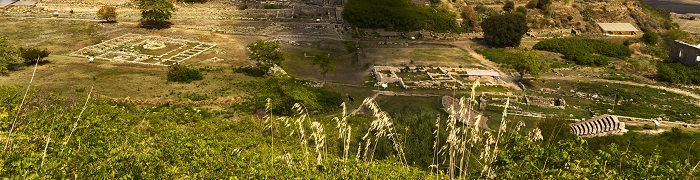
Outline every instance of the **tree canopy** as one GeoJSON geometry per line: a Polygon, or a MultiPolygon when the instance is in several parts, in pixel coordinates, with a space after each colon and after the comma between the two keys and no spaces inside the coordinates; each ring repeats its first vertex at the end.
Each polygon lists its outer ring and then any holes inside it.
{"type": "Polygon", "coordinates": [[[253,60],[257,62],[257,66],[262,70],[266,70],[275,65],[279,65],[284,60],[284,56],[280,50],[280,46],[274,42],[270,42],[262,40],[257,40],[256,42],[248,45],[248,49],[253,54],[249,57],[253,60]]]}
{"type": "Polygon", "coordinates": [[[116,11],[116,7],[112,6],[102,6],[97,12],[96,14],[99,18],[104,20],[107,22],[112,22],[116,21],[116,17],[117,15],[116,11]]]}
{"type": "Polygon", "coordinates": [[[519,56],[518,55],[516,60],[514,60],[512,65],[514,69],[520,73],[521,79],[526,75],[524,74],[529,74],[536,78],[535,79],[539,78],[541,73],[547,72],[550,68],[549,63],[543,61],[536,56],[531,53],[527,52],[529,53],[523,53],[523,54],[519,56]]]}
{"type": "Polygon", "coordinates": [[[525,17],[525,15],[518,13],[504,13],[506,14],[495,15],[491,16],[483,21],[481,25],[484,33],[484,37],[489,45],[496,47],[514,47],[520,45],[522,36],[529,30],[525,17]]]}
{"type": "Polygon", "coordinates": [[[140,21],[142,27],[151,28],[166,28],[170,26],[170,22],[167,21],[172,17],[172,12],[175,11],[173,4],[166,0],[137,0],[138,5],[141,12],[142,17],[140,21]]]}

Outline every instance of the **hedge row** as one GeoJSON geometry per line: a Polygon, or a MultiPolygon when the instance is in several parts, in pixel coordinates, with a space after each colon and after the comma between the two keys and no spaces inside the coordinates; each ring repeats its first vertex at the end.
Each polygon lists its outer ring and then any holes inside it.
{"type": "Polygon", "coordinates": [[[624,58],[629,57],[633,52],[626,46],[605,41],[590,39],[568,39],[550,39],[541,41],[534,45],[533,49],[541,50],[560,53],[564,55],[564,59],[571,60],[581,65],[589,65],[602,66],[608,64],[608,57],[617,58],[624,58]]]}

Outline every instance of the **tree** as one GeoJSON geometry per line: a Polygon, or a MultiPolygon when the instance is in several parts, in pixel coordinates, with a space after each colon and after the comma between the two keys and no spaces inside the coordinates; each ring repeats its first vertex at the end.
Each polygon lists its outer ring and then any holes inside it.
{"type": "Polygon", "coordinates": [[[9,72],[9,70],[13,68],[13,66],[17,64],[20,60],[19,53],[16,48],[8,43],[7,42],[3,37],[0,37],[0,74],[5,75],[9,72]]]}
{"type": "Polygon", "coordinates": [[[250,58],[255,61],[258,67],[262,70],[266,70],[275,65],[279,65],[284,59],[283,55],[278,44],[274,42],[270,42],[262,40],[257,40],[256,42],[248,45],[249,50],[252,54],[250,58]]]}
{"type": "Polygon", "coordinates": [[[168,20],[172,17],[172,13],[175,9],[172,3],[166,0],[137,0],[138,5],[141,12],[142,17],[140,21],[140,26],[147,28],[156,28],[158,29],[163,28],[167,28],[172,24],[168,20]]]}
{"type": "Polygon", "coordinates": [[[32,64],[37,63],[37,61],[41,62],[42,59],[49,56],[50,52],[44,49],[45,50],[40,50],[36,48],[20,48],[19,51],[21,56],[24,60],[25,64],[32,64]]]}
{"type": "Polygon", "coordinates": [[[107,22],[116,22],[117,13],[116,12],[116,8],[113,6],[102,6],[96,13],[99,18],[104,20],[107,22]]]}
{"type": "Polygon", "coordinates": [[[484,37],[489,45],[496,47],[512,47],[520,45],[522,36],[529,30],[525,17],[525,15],[518,13],[506,13],[504,14],[491,16],[483,21],[481,25],[484,33],[484,37]]]}
{"type": "Polygon", "coordinates": [[[479,13],[472,6],[468,5],[464,7],[463,7],[461,15],[463,20],[462,25],[462,26],[465,30],[465,32],[472,32],[476,31],[479,25],[479,13]]]}
{"type": "Polygon", "coordinates": [[[506,1],[505,5],[503,6],[503,10],[506,12],[510,12],[515,9],[515,5],[514,2],[510,1],[506,1]]]}
{"type": "Polygon", "coordinates": [[[526,73],[531,75],[537,79],[540,77],[540,74],[545,72],[549,70],[550,68],[549,64],[545,61],[541,60],[536,56],[530,53],[524,53],[524,54],[520,56],[515,60],[514,61],[513,68],[520,73],[521,78],[522,80],[526,73]]]}
{"type": "Polygon", "coordinates": [[[334,61],[335,61],[334,57],[329,54],[324,55],[320,54],[316,54],[318,55],[315,55],[313,61],[313,65],[318,66],[321,71],[321,73],[325,78],[325,75],[329,72],[330,72],[334,71],[335,67],[334,61]]]}

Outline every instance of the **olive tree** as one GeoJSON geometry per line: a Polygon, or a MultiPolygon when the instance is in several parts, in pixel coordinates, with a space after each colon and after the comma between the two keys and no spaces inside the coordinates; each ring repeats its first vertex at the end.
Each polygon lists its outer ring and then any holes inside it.
{"type": "Polygon", "coordinates": [[[156,28],[158,29],[163,28],[167,28],[172,24],[168,21],[172,16],[172,14],[175,9],[172,3],[167,0],[137,0],[138,7],[141,11],[141,15],[140,24],[142,27],[149,28],[156,28]]]}

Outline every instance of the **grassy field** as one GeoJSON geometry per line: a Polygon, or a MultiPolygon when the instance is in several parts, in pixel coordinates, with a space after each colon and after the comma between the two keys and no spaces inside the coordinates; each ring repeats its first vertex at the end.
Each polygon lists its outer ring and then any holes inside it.
{"type": "Polygon", "coordinates": [[[481,67],[477,60],[470,57],[468,52],[457,48],[366,48],[361,51],[362,55],[361,57],[374,64],[378,65],[401,66],[405,65],[412,66],[437,66],[460,67],[458,66],[467,67],[481,67]]]}

